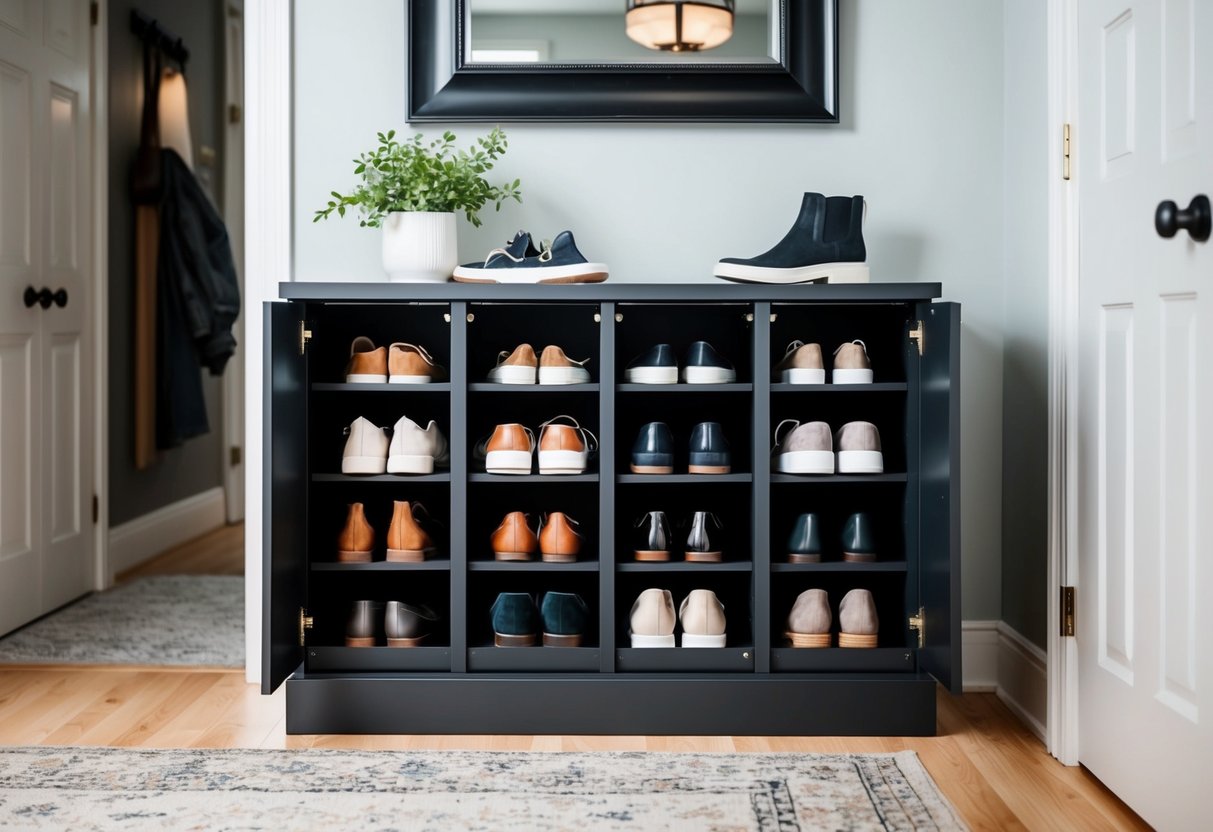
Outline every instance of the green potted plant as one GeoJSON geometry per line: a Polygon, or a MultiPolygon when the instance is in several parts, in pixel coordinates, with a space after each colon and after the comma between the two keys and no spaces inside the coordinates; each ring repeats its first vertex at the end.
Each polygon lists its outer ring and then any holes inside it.
{"type": "Polygon", "coordinates": [[[358,208],[361,227],[382,228],[383,264],[390,281],[437,282],[448,280],[457,264],[456,212],[462,212],[473,227],[482,225],[478,212],[491,201],[497,211],[508,198],[521,202],[518,180],[498,186],[490,185],[483,176],[507,150],[506,133],[496,127],[469,149],[454,149],[455,135],[449,131],[427,144],[419,132],[409,140],[397,141],[395,130],[377,134],[378,147],[354,160],[354,172],[362,181],[349,195],[333,191],[326,207],[316,212],[314,221],[328,218],[335,212],[343,218],[348,208],[358,208]]]}

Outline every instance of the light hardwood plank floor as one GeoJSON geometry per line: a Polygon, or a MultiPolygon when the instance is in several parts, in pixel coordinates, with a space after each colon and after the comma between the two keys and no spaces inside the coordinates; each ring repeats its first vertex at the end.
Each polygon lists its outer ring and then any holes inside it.
{"type": "MultiPolygon", "coordinates": [[[[914,750],[946,795],[975,830],[1133,830],[1150,828],[1084,769],[1061,766],[993,694],[938,695],[939,735],[931,738],[551,736],[440,736],[285,735],[283,691],[264,697],[237,672],[45,667],[0,668],[0,745],[79,744],[123,747],[266,748],[327,748],[429,750],[462,749],[565,751],[644,750],[660,751],[873,753],[914,750]]],[[[242,569],[242,527],[229,527],[176,550],[136,570],[141,574],[179,574],[186,568],[242,569]]]]}

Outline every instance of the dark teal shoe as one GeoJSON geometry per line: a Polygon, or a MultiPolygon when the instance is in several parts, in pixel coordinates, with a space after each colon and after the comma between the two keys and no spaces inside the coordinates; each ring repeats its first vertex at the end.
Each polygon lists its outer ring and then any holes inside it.
{"type": "Polygon", "coordinates": [[[821,563],[822,549],[820,539],[819,521],[816,514],[804,513],[798,517],[788,540],[788,563],[821,563]]]}
{"type": "Polygon", "coordinates": [[[581,645],[589,615],[588,607],[580,596],[572,593],[548,592],[542,597],[541,608],[543,627],[543,645],[557,647],[577,647],[581,645]]]}
{"type": "Polygon", "coordinates": [[[842,536],[843,560],[849,562],[874,562],[877,554],[874,525],[869,514],[860,512],[851,515],[846,522],[842,536]]]}
{"type": "Polygon", "coordinates": [[[528,593],[500,593],[491,609],[491,619],[494,632],[494,642],[496,647],[520,647],[535,646],[537,634],[538,617],[533,598],[528,593]]]}

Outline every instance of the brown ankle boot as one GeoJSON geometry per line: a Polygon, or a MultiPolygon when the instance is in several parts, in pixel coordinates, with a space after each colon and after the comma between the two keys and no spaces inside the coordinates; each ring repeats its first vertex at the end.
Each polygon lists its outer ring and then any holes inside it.
{"type": "Polygon", "coordinates": [[[581,549],[584,537],[576,531],[577,522],[561,512],[552,512],[542,526],[539,535],[539,545],[543,562],[575,562],[581,549]]]}
{"type": "Polygon", "coordinates": [[[433,556],[435,548],[432,538],[418,523],[414,515],[414,508],[408,501],[394,501],[393,518],[388,532],[386,560],[390,562],[419,562],[433,556]]]}
{"type": "Polygon", "coordinates": [[[491,537],[491,544],[496,560],[503,561],[529,561],[539,546],[535,533],[529,527],[526,514],[516,511],[507,514],[491,537]]]}
{"type": "Polygon", "coordinates": [[[371,562],[375,541],[374,531],[365,517],[363,504],[359,502],[350,504],[346,522],[339,536],[337,544],[339,562],[371,562]]]}

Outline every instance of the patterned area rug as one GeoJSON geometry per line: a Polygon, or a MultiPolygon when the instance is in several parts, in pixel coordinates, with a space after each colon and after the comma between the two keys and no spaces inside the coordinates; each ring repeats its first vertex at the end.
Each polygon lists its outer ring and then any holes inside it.
{"type": "Polygon", "coordinates": [[[179,576],[145,577],[104,592],[93,594],[0,640],[0,664],[79,664],[224,667],[239,668],[244,666],[244,585],[242,576],[179,576]]]}
{"type": "Polygon", "coordinates": [[[38,747],[0,750],[0,826],[26,829],[221,830],[343,829],[374,830],[730,830],[962,830],[966,828],[912,752],[884,755],[582,753],[554,753],[141,750],[38,747]]]}

